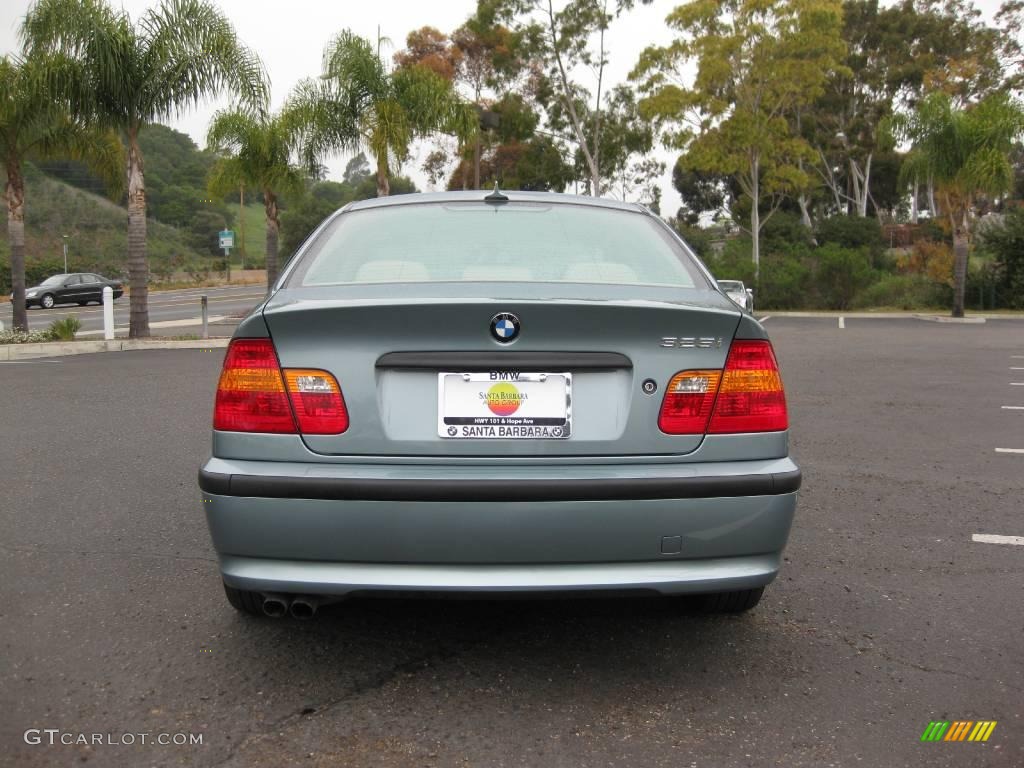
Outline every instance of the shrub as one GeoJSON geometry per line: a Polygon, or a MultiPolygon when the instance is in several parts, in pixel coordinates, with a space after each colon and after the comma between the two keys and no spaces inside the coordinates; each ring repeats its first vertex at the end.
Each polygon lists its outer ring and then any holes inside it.
{"type": "Polygon", "coordinates": [[[747,238],[736,238],[726,241],[720,252],[711,251],[702,257],[709,269],[716,278],[742,280],[749,287],[753,287],[755,271],[751,254],[751,241],[747,238]]]}
{"type": "Polygon", "coordinates": [[[1024,308],[1024,209],[1016,208],[1006,213],[1001,223],[992,223],[982,229],[979,238],[981,247],[993,257],[1002,305],[1014,308],[1024,308]]]}
{"type": "Polygon", "coordinates": [[[761,259],[760,279],[755,288],[755,306],[776,309],[801,309],[807,306],[810,293],[809,286],[812,274],[808,266],[807,247],[765,254],[761,259]]]}
{"type": "Polygon", "coordinates": [[[889,308],[905,310],[919,310],[939,308],[948,308],[952,299],[952,290],[946,286],[934,283],[924,276],[917,274],[892,274],[882,276],[879,280],[864,288],[856,294],[851,302],[851,308],[889,308]]]}
{"type": "Polygon", "coordinates": [[[677,232],[687,243],[701,259],[706,261],[712,254],[712,234],[700,227],[696,226],[692,226],[678,219],[674,219],[670,222],[677,232]]]}
{"type": "Polygon", "coordinates": [[[947,243],[928,240],[921,240],[914,244],[909,254],[900,256],[896,259],[897,269],[903,273],[920,274],[926,276],[933,282],[953,286],[953,271],[954,255],[952,249],[947,243]]]}
{"type": "Polygon", "coordinates": [[[0,331],[0,344],[40,343],[54,341],[55,339],[51,329],[30,331],[10,330],[0,331]]]}
{"type": "Polygon", "coordinates": [[[64,341],[73,341],[81,326],[80,320],[74,316],[70,316],[53,321],[50,325],[48,330],[54,339],[64,341]]]}
{"type": "Polygon", "coordinates": [[[823,301],[828,308],[842,310],[848,308],[855,294],[873,282],[875,275],[867,248],[844,248],[833,243],[829,243],[818,248],[816,252],[817,261],[816,282],[823,301]]]}
{"type": "Polygon", "coordinates": [[[838,215],[822,220],[817,227],[817,238],[820,245],[834,244],[847,249],[867,249],[873,264],[877,266],[876,260],[883,252],[886,244],[883,239],[881,226],[876,218],[838,215]]]}

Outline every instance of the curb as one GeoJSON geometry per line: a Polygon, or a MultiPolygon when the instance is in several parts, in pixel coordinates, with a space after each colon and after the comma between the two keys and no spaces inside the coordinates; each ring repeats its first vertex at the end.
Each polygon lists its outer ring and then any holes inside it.
{"type": "Polygon", "coordinates": [[[857,311],[853,312],[833,311],[777,311],[758,309],[754,316],[788,317],[803,318],[825,318],[834,319],[841,317],[848,319],[914,319],[935,322],[964,323],[983,323],[987,320],[999,320],[1020,321],[1024,320],[1024,314],[974,313],[963,318],[954,318],[950,316],[917,312],[865,312],[857,311]]]}
{"type": "Polygon", "coordinates": [[[972,316],[959,318],[937,315],[925,315],[919,314],[914,317],[920,320],[939,323],[962,324],[982,324],[986,323],[986,316],[972,316]]]}
{"type": "Polygon", "coordinates": [[[201,349],[226,348],[230,339],[225,337],[207,339],[191,340],[161,340],[157,339],[141,340],[130,339],[105,341],[48,342],[44,343],[0,345],[0,361],[11,361],[44,357],[65,356],[81,354],[160,349],[201,349]]]}

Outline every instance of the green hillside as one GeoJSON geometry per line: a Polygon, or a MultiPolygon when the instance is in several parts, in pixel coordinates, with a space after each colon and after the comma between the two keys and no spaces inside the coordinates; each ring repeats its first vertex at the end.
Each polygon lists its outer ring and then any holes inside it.
{"type": "MultiPolygon", "coordinates": [[[[245,259],[248,266],[259,268],[264,265],[265,256],[266,219],[263,204],[259,203],[247,203],[244,210],[244,235],[245,259]]],[[[242,230],[238,223],[238,209],[237,205],[233,207],[236,248],[232,254],[232,262],[238,264],[241,260],[241,238],[242,230]]]]}
{"type": "MultiPolygon", "coordinates": [[[[127,276],[127,211],[108,199],[71,186],[46,176],[31,165],[25,168],[26,184],[26,270],[31,279],[39,275],[63,271],[62,235],[69,235],[68,271],[96,271],[112,276],[127,276]]],[[[147,234],[149,261],[155,279],[171,271],[206,266],[211,260],[211,256],[201,256],[190,243],[190,233],[150,219],[147,234]]],[[[0,293],[6,295],[10,289],[9,246],[4,225],[4,235],[0,240],[0,293]]]]}

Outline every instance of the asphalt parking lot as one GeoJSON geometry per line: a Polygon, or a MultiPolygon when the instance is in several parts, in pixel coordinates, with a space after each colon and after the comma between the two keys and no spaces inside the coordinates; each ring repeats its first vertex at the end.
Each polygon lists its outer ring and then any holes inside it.
{"type": "Polygon", "coordinates": [[[766,322],[779,356],[790,404],[794,454],[804,471],[804,486],[784,570],[755,612],[739,617],[708,617],[682,612],[669,600],[511,602],[376,600],[332,606],[309,622],[260,620],[237,615],[223,597],[196,487],[196,469],[208,451],[211,399],[223,351],[155,351],[81,356],[0,366],[0,764],[15,766],[673,766],[1022,766],[1024,758],[1024,546],[975,542],[974,534],[1024,537],[1024,452],[1024,391],[1024,337],[1024,322],[957,325],[910,321],[774,317],[766,322]],[[56,729],[74,734],[202,734],[202,745],[70,745],[26,744],[27,729],[56,729]],[[934,720],[998,721],[987,743],[920,742],[922,731],[934,720]]]}

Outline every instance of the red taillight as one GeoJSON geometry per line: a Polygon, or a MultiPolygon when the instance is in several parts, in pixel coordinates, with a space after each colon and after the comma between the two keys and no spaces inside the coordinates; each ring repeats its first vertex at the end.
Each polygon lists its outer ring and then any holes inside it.
{"type": "Polygon", "coordinates": [[[268,339],[237,339],[232,341],[227,352],[217,390],[214,414],[214,430],[273,433],[339,434],[348,427],[348,418],[337,381],[326,371],[299,369],[281,370],[272,341],[268,339]]]}
{"type": "Polygon", "coordinates": [[[716,369],[678,372],[671,380],[665,394],[658,420],[659,428],[664,432],[670,434],[705,434],[722,373],[716,369]]]}
{"type": "Polygon", "coordinates": [[[730,349],[714,410],[708,429],[710,434],[780,431],[788,429],[788,417],[783,387],[772,345],[766,340],[734,340],[730,349]]]}
{"type": "Polygon", "coordinates": [[[300,431],[305,434],[340,434],[348,428],[348,416],[339,386],[333,375],[325,371],[310,369],[284,369],[285,381],[300,431]]]}
{"type": "Polygon", "coordinates": [[[214,414],[214,429],[219,430],[247,432],[296,433],[295,423],[285,390],[280,368],[272,342],[268,339],[236,339],[231,342],[226,355],[217,391],[214,414]]]}
{"type": "Polygon", "coordinates": [[[658,421],[660,430],[669,434],[716,434],[779,431],[789,428],[784,392],[775,357],[770,342],[763,340],[733,340],[724,371],[706,370],[681,372],[673,376],[666,391],[658,421]]]}

